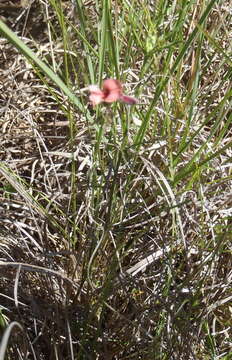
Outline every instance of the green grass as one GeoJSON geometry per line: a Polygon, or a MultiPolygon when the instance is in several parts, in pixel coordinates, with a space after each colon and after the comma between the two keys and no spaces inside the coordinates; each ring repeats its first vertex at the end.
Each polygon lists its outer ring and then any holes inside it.
{"type": "Polygon", "coordinates": [[[156,1],[109,1],[84,2],[76,0],[74,4],[52,0],[45,2],[39,1],[18,9],[19,22],[15,21],[14,14],[3,14],[8,20],[7,25],[0,21],[1,42],[3,57],[0,70],[3,81],[0,150],[1,223],[0,238],[0,297],[2,344],[1,359],[19,358],[56,359],[158,359],[230,359],[232,349],[231,306],[231,241],[232,237],[231,220],[231,150],[232,146],[231,129],[231,78],[230,1],[156,1]],[[139,104],[131,107],[122,103],[102,104],[93,109],[88,102],[88,93],[82,90],[92,83],[101,86],[104,78],[118,78],[124,83],[125,93],[139,98],[139,104]],[[23,333],[11,332],[15,324],[21,324],[23,333]]]}

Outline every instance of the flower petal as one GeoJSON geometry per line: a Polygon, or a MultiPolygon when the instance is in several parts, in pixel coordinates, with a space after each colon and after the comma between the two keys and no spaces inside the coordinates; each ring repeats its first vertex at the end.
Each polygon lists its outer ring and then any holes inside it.
{"type": "Polygon", "coordinates": [[[89,88],[90,94],[89,99],[92,105],[95,106],[99,104],[103,101],[104,97],[104,95],[103,91],[99,89],[96,85],[90,85],[89,88]]]}
{"type": "Polygon", "coordinates": [[[121,101],[130,105],[133,105],[138,103],[138,99],[128,96],[125,95],[121,95],[120,98],[121,101]]]}
{"type": "Polygon", "coordinates": [[[113,79],[108,79],[103,82],[104,103],[105,102],[110,103],[119,100],[121,95],[122,95],[122,87],[121,83],[117,80],[113,79]]]}

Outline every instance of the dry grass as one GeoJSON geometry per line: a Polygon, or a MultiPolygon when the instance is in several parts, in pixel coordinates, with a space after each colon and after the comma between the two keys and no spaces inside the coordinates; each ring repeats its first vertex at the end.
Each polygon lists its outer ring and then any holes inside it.
{"type": "MultiPolygon", "coordinates": [[[[95,112],[88,104],[88,98],[81,97],[87,113],[75,109],[51,82],[44,84],[43,78],[7,40],[0,38],[1,57],[0,68],[1,83],[0,106],[0,189],[0,285],[1,333],[11,321],[18,321],[23,327],[24,332],[14,331],[7,349],[9,359],[163,359],[232,359],[231,299],[232,260],[231,123],[231,70],[225,57],[214,44],[218,43],[227,55],[231,54],[229,1],[215,5],[204,26],[204,31],[186,52],[178,68],[172,74],[167,71],[175,62],[179,50],[174,48],[180,40],[172,30],[176,23],[175,14],[166,13],[156,31],[151,28],[151,9],[148,2],[139,5],[142,13],[129,11],[129,2],[115,4],[113,22],[117,20],[120,34],[121,73],[128,83],[128,93],[134,90],[143,104],[133,110],[120,106],[103,106],[95,112]],[[150,107],[161,81],[170,75],[170,80],[154,106],[150,107]],[[143,47],[152,45],[157,30],[159,35],[156,54],[146,53],[143,47]],[[142,136],[134,118],[140,121],[149,120],[142,136]],[[148,25],[140,29],[140,38],[136,36],[135,27],[141,20],[148,25]],[[127,30],[128,23],[134,31],[127,30]]],[[[78,88],[86,86],[92,77],[85,62],[86,46],[71,27],[70,22],[80,29],[81,20],[76,16],[71,4],[67,1],[62,3],[63,12],[70,23],[60,26],[58,2],[33,1],[31,5],[0,7],[0,14],[7,22],[39,56],[46,60],[60,75],[78,88]],[[67,28],[69,51],[74,53],[66,58],[63,51],[64,32],[67,28]]],[[[102,50],[97,44],[96,17],[102,14],[102,3],[85,2],[86,30],[85,36],[97,52],[102,50]]],[[[192,31],[199,16],[192,8],[192,13],[183,14],[183,43],[192,31]]],[[[109,51],[104,72],[112,74],[111,64],[113,56],[109,51]]],[[[198,1],[198,6],[204,8],[203,1],[198,1]]]]}

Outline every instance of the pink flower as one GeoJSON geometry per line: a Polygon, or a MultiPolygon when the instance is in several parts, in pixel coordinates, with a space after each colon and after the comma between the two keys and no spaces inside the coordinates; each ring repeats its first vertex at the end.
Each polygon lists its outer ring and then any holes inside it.
{"type": "Polygon", "coordinates": [[[138,100],[132,97],[124,95],[122,89],[122,87],[121,82],[115,79],[107,79],[103,81],[103,85],[102,90],[100,89],[95,85],[90,85],[89,88],[90,94],[89,98],[92,105],[95,106],[101,103],[102,102],[111,103],[119,100],[123,102],[131,105],[135,104],[139,101],[138,100]]]}

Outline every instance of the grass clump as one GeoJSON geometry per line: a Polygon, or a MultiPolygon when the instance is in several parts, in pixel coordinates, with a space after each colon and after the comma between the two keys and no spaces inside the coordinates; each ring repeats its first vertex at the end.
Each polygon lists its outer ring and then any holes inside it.
{"type": "Polygon", "coordinates": [[[231,330],[231,217],[231,82],[230,3],[226,1],[171,2],[160,0],[155,5],[150,1],[123,1],[69,2],[35,0],[0,6],[0,15],[5,24],[0,23],[2,58],[1,62],[0,177],[1,194],[0,267],[0,324],[3,337],[1,358],[6,354],[7,358],[40,359],[229,359],[232,355],[231,330]],[[118,78],[125,84],[126,93],[139,98],[139,104],[130,107],[122,103],[102,104],[93,109],[84,90],[90,84],[101,85],[104,78],[118,78]],[[17,327],[24,330],[16,333],[17,327]]]}

